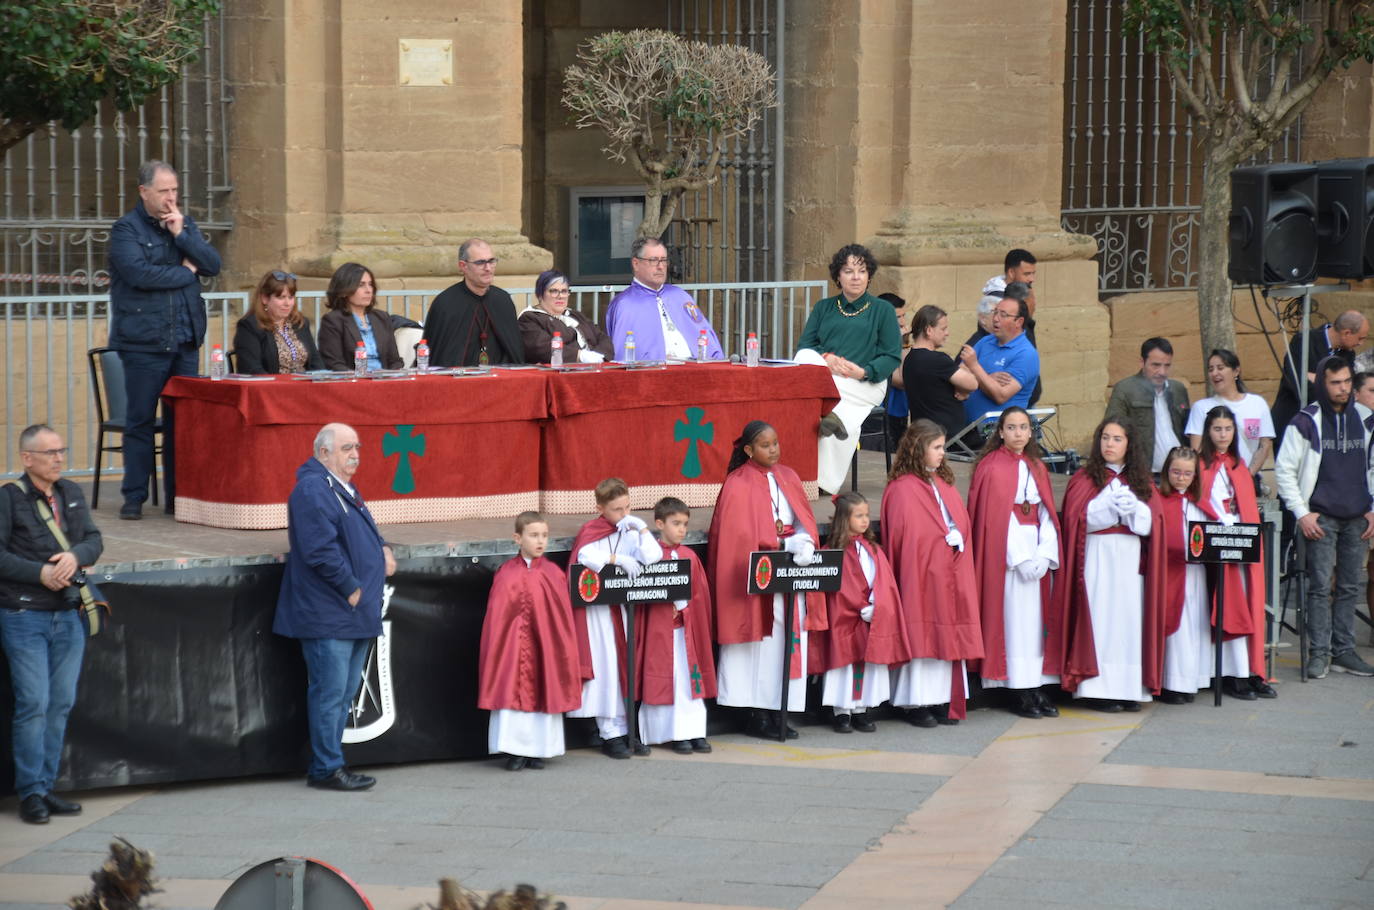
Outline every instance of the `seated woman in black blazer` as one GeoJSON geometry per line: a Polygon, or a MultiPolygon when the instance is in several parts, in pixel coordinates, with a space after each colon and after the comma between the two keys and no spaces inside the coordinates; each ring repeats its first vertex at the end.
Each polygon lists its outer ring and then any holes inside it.
{"type": "Polygon", "coordinates": [[[550,359],[552,338],[556,330],[564,343],[564,363],[598,363],[614,358],[614,349],[611,339],[599,326],[569,307],[570,284],[564,273],[552,269],[539,274],[535,285],[536,305],[523,311],[518,319],[527,363],[548,363],[550,359]]]}
{"type": "Polygon", "coordinates": [[[326,367],[331,370],[354,370],[357,342],[362,341],[368,354],[368,370],[403,368],[404,364],[397,347],[390,319],[385,312],[375,310],[376,281],[369,269],[357,263],[349,262],[339,267],[332,277],[327,290],[327,306],[331,310],[322,317],[318,334],[320,351],[326,367]]]}
{"type": "Polygon", "coordinates": [[[311,333],[310,322],[300,310],[296,300],[297,284],[295,275],[275,269],[263,276],[258,285],[248,312],[238,320],[234,337],[235,371],[243,374],[294,373],[324,369],[324,364],[311,333]]]}

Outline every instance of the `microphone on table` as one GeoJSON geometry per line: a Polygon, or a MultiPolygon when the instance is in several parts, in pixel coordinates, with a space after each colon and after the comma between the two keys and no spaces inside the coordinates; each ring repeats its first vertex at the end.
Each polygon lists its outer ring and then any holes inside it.
{"type": "Polygon", "coordinates": [[[734,364],[738,364],[742,362],[739,353],[732,353],[729,358],[730,363],[734,364]]]}

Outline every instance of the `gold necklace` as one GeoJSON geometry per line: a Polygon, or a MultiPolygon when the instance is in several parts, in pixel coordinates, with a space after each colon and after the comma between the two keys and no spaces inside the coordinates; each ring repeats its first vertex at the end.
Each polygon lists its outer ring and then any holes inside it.
{"type": "Polygon", "coordinates": [[[866,301],[863,306],[854,312],[848,312],[844,310],[843,305],[844,296],[840,295],[835,302],[842,316],[848,318],[852,318],[860,315],[868,309],[872,302],[871,297],[866,301]]]}

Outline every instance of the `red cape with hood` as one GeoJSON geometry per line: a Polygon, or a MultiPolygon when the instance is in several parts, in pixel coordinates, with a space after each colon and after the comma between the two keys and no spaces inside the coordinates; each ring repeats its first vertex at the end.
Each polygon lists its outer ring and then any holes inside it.
{"type": "Polygon", "coordinates": [[[875,568],[873,584],[867,583],[854,542],[845,548],[841,591],[825,595],[828,630],[812,634],[808,639],[809,649],[808,670],[818,673],[863,662],[887,665],[904,663],[910,659],[901,632],[901,600],[890,564],[882,550],[870,541],[860,538],[858,542],[874,560],[875,568]],[[870,593],[874,595],[873,622],[864,622],[859,612],[869,604],[870,593]]]}
{"type": "Polygon", "coordinates": [[[1184,517],[1187,503],[1197,504],[1192,499],[1165,485],[1159,492],[1164,520],[1166,551],[1166,571],[1164,633],[1166,637],[1178,631],[1181,621],[1186,593],[1187,545],[1184,517]]]}
{"type": "Polygon", "coordinates": [[[682,559],[690,563],[693,594],[685,609],[678,612],[670,601],[638,607],[636,645],[637,693],[644,704],[669,705],[674,704],[674,629],[683,627],[693,698],[714,698],[718,692],[712,652],[712,616],[708,582],[700,560],[688,546],[682,545],[672,550],[664,546],[664,559],[682,559]]]}
{"type": "MultiPolygon", "coordinates": [[[[771,551],[780,549],[766,473],[771,470],[799,525],[819,547],[821,543],[812,511],[797,474],[780,463],[766,470],[752,460],[728,474],[718,497],[709,531],[707,571],[714,608],[715,640],[721,644],[756,642],[773,633],[773,603],[771,595],[747,595],[749,554],[754,551],[771,551]]],[[[816,593],[806,595],[805,631],[824,630],[826,625],[823,595],[816,593]]]]}
{"type": "Polygon", "coordinates": [[[953,661],[949,717],[963,718],[965,703],[962,661],[982,658],[983,650],[976,581],[973,564],[971,523],[963,502],[954,486],[935,476],[941,499],[965,541],[965,548],[959,552],[946,545],[947,526],[929,482],[909,474],[888,483],[880,505],[884,548],[892,565],[902,604],[904,648],[913,657],[953,661]]]}
{"type": "MultiPolygon", "coordinates": [[[[1228,640],[1242,636],[1249,636],[1248,650],[1250,670],[1253,675],[1265,676],[1265,589],[1262,563],[1228,564],[1221,567],[1225,574],[1225,601],[1223,619],[1224,638],[1228,640]]],[[[1218,519],[1211,501],[1212,486],[1219,472],[1225,470],[1233,490],[1240,522],[1259,523],[1260,519],[1252,478],[1247,469],[1232,452],[1214,459],[1211,465],[1199,463],[1200,486],[1201,494],[1199,508],[1214,521],[1218,519]]],[[[1215,629],[1216,619],[1214,592],[1210,592],[1213,598],[1212,623],[1215,629]]]]}
{"type": "MultiPolygon", "coordinates": [[[[1081,681],[1098,675],[1095,645],[1085,579],[1085,563],[1087,532],[1086,513],[1088,505],[1102,490],[1085,471],[1081,470],[1070,479],[1065,493],[1062,514],[1064,532],[1061,571],[1053,592],[1054,614],[1058,624],[1050,630],[1046,645],[1046,673],[1060,675],[1062,688],[1074,692],[1081,681]]],[[[1152,489],[1148,504],[1152,517],[1153,533],[1141,539],[1141,560],[1139,570],[1144,577],[1142,632],[1142,685],[1157,695],[1162,685],[1166,586],[1166,555],[1165,534],[1160,532],[1164,518],[1160,496],[1152,489]]]]}
{"type": "MultiPolygon", "coordinates": [[[[578,556],[582,548],[588,544],[602,540],[618,532],[618,528],[602,516],[585,523],[576,535],[569,559],[568,582],[572,582],[571,567],[578,562],[578,556]]],[[[578,650],[582,676],[585,680],[594,678],[594,674],[586,610],[585,606],[573,609],[576,626],[578,650]]],[[[615,632],[617,656],[622,692],[628,691],[626,633],[620,609],[610,609],[610,614],[615,632]]]]}
{"type": "MultiPolygon", "coordinates": [[[[984,679],[1006,680],[1008,675],[1006,654],[1004,605],[1008,524],[1017,494],[1018,462],[1025,461],[1031,478],[1048,512],[1061,544],[1059,563],[1063,566],[1062,535],[1048,472],[1043,463],[1017,455],[1003,447],[994,450],[980,460],[975,468],[969,495],[969,507],[973,526],[972,544],[978,584],[984,656],[974,667],[984,679]]],[[[1047,572],[1040,582],[1042,628],[1048,630],[1057,624],[1052,614],[1051,573],[1047,572]]]]}
{"type": "Polygon", "coordinates": [[[580,707],[582,682],[574,635],[574,623],[564,573],[542,556],[527,566],[519,555],[505,563],[494,576],[483,625],[479,661],[478,707],[488,710],[508,709],[529,712],[560,713],[580,707]]]}

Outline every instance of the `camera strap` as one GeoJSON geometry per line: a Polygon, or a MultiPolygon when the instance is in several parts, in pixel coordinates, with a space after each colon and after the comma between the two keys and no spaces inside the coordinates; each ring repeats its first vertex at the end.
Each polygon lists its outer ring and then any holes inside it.
{"type": "MultiPolygon", "coordinates": [[[[37,512],[63,551],[70,551],[71,547],[66,535],[57,521],[45,496],[33,499],[37,512]]],[[[100,630],[100,612],[102,607],[107,614],[110,610],[108,603],[96,601],[89,585],[79,585],[79,592],[82,602],[82,608],[85,612],[93,636],[100,630]]],[[[18,484],[26,493],[31,492],[26,478],[21,478],[18,484]]]]}

